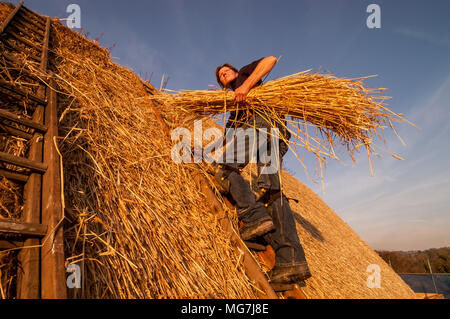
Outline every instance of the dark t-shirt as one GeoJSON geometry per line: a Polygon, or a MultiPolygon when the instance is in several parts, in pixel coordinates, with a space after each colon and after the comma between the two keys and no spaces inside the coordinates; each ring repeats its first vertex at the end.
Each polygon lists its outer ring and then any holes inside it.
{"type": "MultiPolygon", "coordinates": [[[[230,82],[229,87],[234,91],[242,85],[253,72],[259,63],[263,58],[261,58],[241,68],[238,72],[238,76],[234,80],[230,82]]],[[[231,111],[230,116],[226,125],[226,127],[231,127],[236,122],[240,122],[245,113],[241,110],[238,111],[231,111]]],[[[254,86],[258,86],[262,84],[262,80],[259,80],[254,86]]],[[[237,124],[239,127],[239,123],[237,124]]]]}

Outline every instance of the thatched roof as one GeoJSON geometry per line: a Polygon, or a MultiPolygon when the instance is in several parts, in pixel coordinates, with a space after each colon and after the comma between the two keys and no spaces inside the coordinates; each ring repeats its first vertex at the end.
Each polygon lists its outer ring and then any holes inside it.
{"type": "Polygon", "coordinates": [[[370,247],[317,195],[309,188],[287,173],[283,171],[284,184],[287,196],[297,198],[300,203],[290,202],[296,220],[300,238],[305,248],[305,252],[313,275],[304,289],[305,294],[310,298],[415,298],[415,294],[392,269],[382,259],[374,250],[370,247]],[[369,288],[367,281],[369,274],[366,269],[372,264],[380,265],[381,288],[369,288]]]}
{"type": "MultiPolygon", "coordinates": [[[[257,294],[254,286],[243,270],[240,253],[231,247],[228,235],[220,227],[217,216],[211,213],[191,176],[201,172],[197,166],[175,164],[170,157],[171,145],[151,108],[151,98],[141,79],[130,70],[111,61],[108,51],[54,20],[52,24],[50,67],[55,74],[59,93],[60,139],[58,144],[63,157],[64,169],[64,191],[66,211],[65,238],[65,252],[68,263],[77,263],[84,268],[83,297],[90,298],[114,297],[119,298],[255,298],[257,294]]],[[[368,246],[313,192],[286,172],[282,172],[284,189],[288,196],[298,199],[299,203],[291,202],[299,232],[313,276],[303,289],[308,298],[415,298],[414,293],[372,249],[368,246]],[[381,288],[368,288],[366,284],[368,274],[366,270],[369,264],[378,264],[381,268],[381,288]]],[[[162,117],[169,122],[192,124],[188,119],[178,119],[177,111],[166,106],[158,106],[162,117]]],[[[0,2],[0,18],[4,18],[11,8],[0,2]]],[[[39,74],[33,64],[27,62],[27,68],[39,74]]]]}

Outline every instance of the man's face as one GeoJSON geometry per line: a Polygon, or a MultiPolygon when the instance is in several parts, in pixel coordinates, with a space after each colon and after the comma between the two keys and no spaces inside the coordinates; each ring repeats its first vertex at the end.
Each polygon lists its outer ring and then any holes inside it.
{"type": "Polygon", "coordinates": [[[238,73],[234,71],[230,68],[225,66],[219,70],[219,78],[222,83],[225,87],[238,76],[238,73]]]}

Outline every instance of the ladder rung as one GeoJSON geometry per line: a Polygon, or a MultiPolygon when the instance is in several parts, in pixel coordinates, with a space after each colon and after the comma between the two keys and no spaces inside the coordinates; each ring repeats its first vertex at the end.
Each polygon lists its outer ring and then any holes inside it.
{"type": "Polygon", "coordinates": [[[26,69],[15,66],[14,63],[15,61],[10,60],[9,58],[4,55],[2,58],[5,58],[10,64],[5,66],[5,71],[6,71],[16,78],[21,77],[26,77],[34,81],[40,82],[45,84],[44,80],[43,79],[47,79],[47,77],[42,75],[42,79],[37,76],[26,69]]]}
{"type": "Polygon", "coordinates": [[[27,16],[23,14],[24,15],[17,14],[17,19],[19,19],[19,21],[23,21],[23,22],[32,24],[41,31],[44,32],[45,28],[43,25],[33,20],[28,18],[27,16]]]}
{"type": "Polygon", "coordinates": [[[23,241],[11,240],[0,240],[0,250],[13,249],[15,249],[23,247],[23,241]]]}
{"type": "Polygon", "coordinates": [[[0,219],[0,233],[11,235],[20,235],[28,237],[44,237],[47,233],[47,226],[45,225],[39,224],[27,223],[15,221],[0,219]]]}
{"type": "Polygon", "coordinates": [[[45,106],[46,105],[46,101],[43,100],[34,95],[23,91],[19,89],[14,87],[9,83],[3,80],[0,80],[0,87],[22,96],[28,98],[33,101],[45,106]]]}
{"type": "Polygon", "coordinates": [[[25,34],[27,34],[31,31],[35,33],[38,36],[42,37],[44,36],[44,32],[43,32],[37,28],[30,28],[28,27],[29,30],[27,30],[27,26],[24,26],[22,22],[21,24],[20,22],[16,20],[13,22],[15,23],[10,25],[11,28],[14,28],[19,31],[25,34]]]}
{"type": "Polygon", "coordinates": [[[4,123],[0,123],[0,132],[2,131],[8,133],[9,135],[22,138],[26,140],[31,140],[33,136],[33,135],[22,130],[16,128],[10,125],[4,123]]]}
{"type": "Polygon", "coordinates": [[[40,78],[38,77],[29,70],[24,68],[25,67],[19,65],[20,61],[19,61],[13,57],[8,56],[7,54],[3,53],[3,54],[0,58],[0,62],[3,58],[4,59],[6,60],[7,64],[5,65],[6,71],[11,72],[9,73],[16,72],[20,74],[17,76],[25,76],[35,81],[39,81],[45,84],[47,83],[44,81],[48,81],[48,75],[40,75],[40,78]]]}
{"type": "Polygon", "coordinates": [[[17,182],[26,183],[28,180],[28,175],[20,173],[5,169],[1,169],[0,167],[0,176],[2,176],[6,177],[6,178],[17,182]]]}
{"type": "Polygon", "coordinates": [[[251,249],[259,251],[264,251],[266,250],[266,246],[253,242],[248,241],[244,241],[244,242],[249,249],[251,249]]]}
{"type": "Polygon", "coordinates": [[[274,291],[279,292],[291,290],[295,288],[296,287],[295,284],[276,283],[272,283],[271,285],[274,290],[274,291]]]}
{"type": "Polygon", "coordinates": [[[39,162],[29,160],[25,158],[17,156],[12,155],[4,152],[0,152],[0,161],[10,164],[29,169],[37,173],[43,174],[46,172],[47,168],[47,164],[39,162]]]}
{"type": "MultiPolygon", "coordinates": [[[[25,52],[21,49],[16,47],[7,40],[9,39],[7,39],[2,42],[5,48],[15,51],[19,53],[23,53],[25,52]]],[[[34,55],[27,53],[26,52],[26,57],[32,59],[37,62],[40,62],[40,58],[34,55]]]]}
{"type": "Polygon", "coordinates": [[[14,122],[28,127],[36,130],[42,133],[44,133],[47,131],[47,127],[39,123],[35,122],[31,120],[2,109],[0,109],[0,118],[3,118],[14,122]]]}
{"type": "Polygon", "coordinates": [[[45,19],[45,18],[28,8],[24,6],[22,6],[20,12],[25,14],[26,15],[44,23],[45,19]]]}
{"type": "Polygon", "coordinates": [[[42,49],[31,41],[27,39],[13,31],[12,31],[10,27],[6,32],[5,30],[5,34],[9,34],[14,37],[17,41],[19,41],[26,46],[30,47],[34,49],[38,52],[40,53],[42,49]]]}
{"type": "Polygon", "coordinates": [[[18,11],[18,14],[24,17],[24,19],[35,22],[35,24],[39,26],[40,27],[45,28],[45,19],[43,18],[39,15],[33,12],[24,6],[22,6],[21,10],[18,11]]]}
{"type": "MultiPolygon", "coordinates": [[[[0,102],[0,104],[2,106],[6,104],[6,105],[13,105],[18,107],[22,109],[30,110],[34,110],[36,109],[36,105],[30,103],[26,103],[26,105],[22,104],[24,101],[20,99],[14,98],[14,96],[10,95],[8,95],[8,99],[4,98],[4,100],[0,102]],[[2,102],[6,103],[5,104],[1,103],[2,102]]],[[[7,93],[0,91],[0,93],[2,93],[5,95],[1,96],[0,94],[0,97],[4,97],[7,93]]]]}

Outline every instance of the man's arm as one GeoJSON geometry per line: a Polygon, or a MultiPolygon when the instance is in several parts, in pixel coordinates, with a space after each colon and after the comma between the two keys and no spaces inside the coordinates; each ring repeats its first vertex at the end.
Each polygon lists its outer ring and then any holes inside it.
{"type": "Polygon", "coordinates": [[[245,101],[247,95],[251,88],[268,73],[270,72],[277,62],[277,58],[273,56],[269,56],[264,58],[260,61],[255,69],[252,73],[241,86],[234,91],[233,99],[237,102],[241,102],[245,101]]]}

